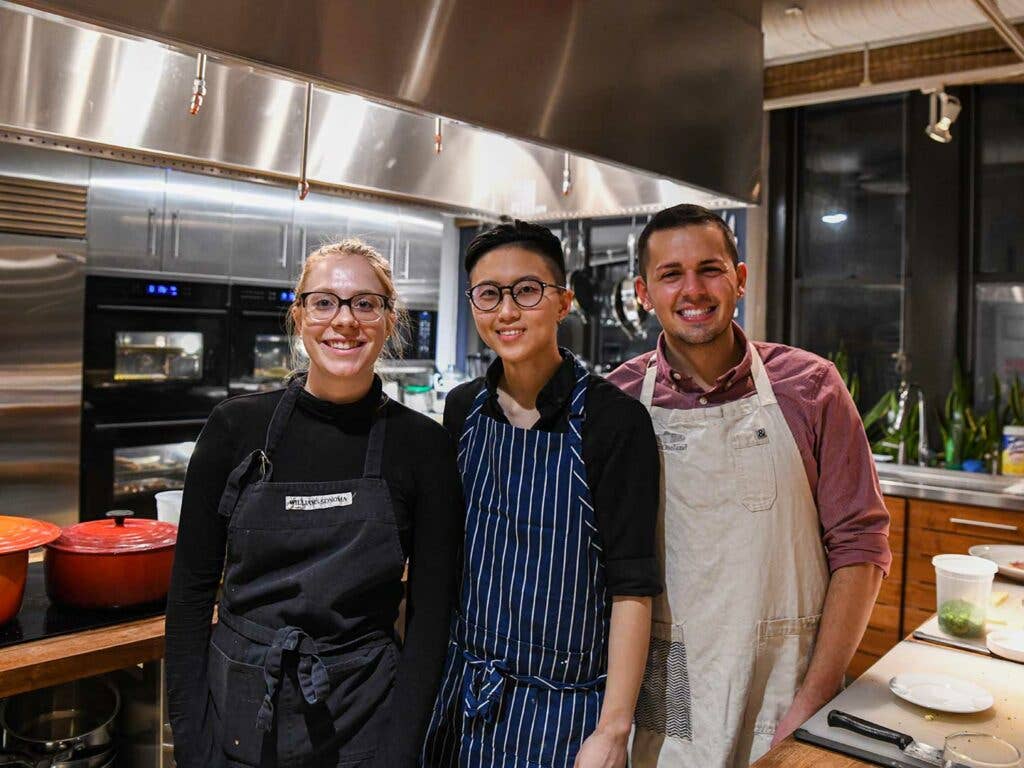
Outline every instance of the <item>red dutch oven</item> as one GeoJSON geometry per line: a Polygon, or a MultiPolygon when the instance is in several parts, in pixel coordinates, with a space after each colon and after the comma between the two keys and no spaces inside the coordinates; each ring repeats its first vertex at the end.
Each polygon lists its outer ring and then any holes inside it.
{"type": "Polygon", "coordinates": [[[170,523],[146,519],[134,519],[130,510],[115,510],[107,513],[107,519],[80,523],[66,528],[58,539],[47,545],[45,571],[47,593],[51,601],[82,608],[121,608],[159,601],[166,597],[171,576],[177,527],[170,523]]]}
{"type": "Polygon", "coordinates": [[[16,616],[22,604],[27,574],[28,554],[30,550],[52,542],[60,536],[61,530],[57,525],[40,520],[11,516],[0,516],[0,624],[4,624],[16,616]]]}

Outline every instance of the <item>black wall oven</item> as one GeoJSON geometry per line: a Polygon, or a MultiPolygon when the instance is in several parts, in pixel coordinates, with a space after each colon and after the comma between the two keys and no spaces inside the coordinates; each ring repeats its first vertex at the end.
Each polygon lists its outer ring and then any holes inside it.
{"type": "Polygon", "coordinates": [[[227,396],[228,324],[228,287],[222,284],[98,276],[89,276],[86,282],[86,327],[85,331],[82,442],[81,519],[99,519],[111,508],[132,509],[138,516],[155,517],[154,493],[183,487],[185,467],[195,441],[213,407],[227,396]]]}
{"type": "Polygon", "coordinates": [[[247,285],[232,285],[231,292],[230,330],[229,390],[231,395],[280,387],[291,370],[291,347],[285,324],[286,315],[295,298],[294,291],[289,288],[247,285]]]}

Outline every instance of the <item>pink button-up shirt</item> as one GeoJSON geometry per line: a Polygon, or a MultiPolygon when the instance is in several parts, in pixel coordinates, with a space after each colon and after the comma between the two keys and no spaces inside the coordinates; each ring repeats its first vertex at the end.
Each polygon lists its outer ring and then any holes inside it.
{"type": "MultiPolygon", "coordinates": [[[[859,563],[875,563],[887,576],[892,558],[888,541],[889,515],[884,504],[870,448],[859,413],[834,365],[807,351],[775,343],[753,342],[761,357],[782,412],[797,445],[819,513],[823,539],[831,570],[859,563]]],[[[687,409],[719,405],[751,395],[755,389],[751,374],[751,346],[737,324],[733,326],[744,349],[742,362],[719,378],[707,392],[690,377],[671,368],[665,356],[663,334],[656,345],[657,367],[653,404],[657,407],[687,409]]],[[[627,361],[607,377],[630,396],[639,398],[650,355],[650,351],[627,361]]]]}

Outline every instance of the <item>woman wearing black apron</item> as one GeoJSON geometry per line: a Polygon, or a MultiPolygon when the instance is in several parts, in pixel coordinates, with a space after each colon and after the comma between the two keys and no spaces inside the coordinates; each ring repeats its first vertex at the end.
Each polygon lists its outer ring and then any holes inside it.
{"type": "Polygon", "coordinates": [[[167,614],[166,663],[169,706],[178,768],[218,766],[342,766],[360,768],[415,765],[444,659],[462,520],[462,503],[452,441],[438,424],[384,397],[373,366],[396,325],[395,291],[387,261],[359,241],[347,241],[317,250],[306,261],[290,317],[309,359],[308,371],[281,390],[237,397],[219,405],[210,416],[189,465],[167,614]],[[393,629],[403,591],[402,573],[409,560],[409,590],[405,644],[400,651],[393,629]],[[216,627],[210,635],[211,613],[223,567],[223,588],[216,627]]]}
{"type": "Polygon", "coordinates": [[[482,339],[499,355],[484,377],[454,389],[446,398],[445,424],[459,440],[458,455],[466,502],[465,550],[461,594],[442,685],[423,751],[423,765],[435,768],[502,766],[508,768],[620,768],[625,765],[627,743],[647,655],[651,617],[651,597],[662,591],[655,541],[659,486],[659,464],[654,433],[646,409],[598,376],[591,375],[569,351],[557,348],[557,325],[568,312],[572,296],[565,286],[565,268],[559,241],[544,227],[515,221],[477,236],[466,253],[473,317],[482,339]]]}

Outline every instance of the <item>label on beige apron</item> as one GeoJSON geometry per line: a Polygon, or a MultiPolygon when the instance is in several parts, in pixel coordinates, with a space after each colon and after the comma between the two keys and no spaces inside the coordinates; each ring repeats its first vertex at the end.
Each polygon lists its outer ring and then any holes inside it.
{"type": "Polygon", "coordinates": [[[631,756],[633,768],[743,768],[766,752],[778,722],[791,703],[809,664],[829,578],[818,514],[798,449],[779,406],[756,349],[751,345],[754,395],[732,403],[689,410],[659,408],[652,405],[656,368],[652,357],[640,399],[651,413],[663,463],[662,509],[657,529],[666,591],[654,601],[651,650],[638,702],[631,756]]]}
{"type": "Polygon", "coordinates": [[[285,496],[286,510],[314,510],[348,506],[353,503],[353,496],[351,492],[313,496],[285,496]]]}

